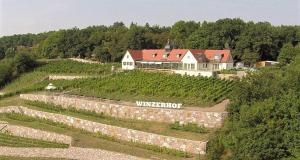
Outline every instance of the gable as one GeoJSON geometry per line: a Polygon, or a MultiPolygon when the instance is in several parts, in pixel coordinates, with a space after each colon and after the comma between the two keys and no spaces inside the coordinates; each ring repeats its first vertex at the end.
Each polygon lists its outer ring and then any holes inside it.
{"type": "Polygon", "coordinates": [[[196,58],[194,56],[191,51],[188,51],[184,56],[181,61],[183,63],[197,63],[198,62],[196,58]]]}
{"type": "Polygon", "coordinates": [[[127,51],[123,57],[122,60],[122,62],[134,62],[134,60],[131,55],[129,51],[127,51]]]}

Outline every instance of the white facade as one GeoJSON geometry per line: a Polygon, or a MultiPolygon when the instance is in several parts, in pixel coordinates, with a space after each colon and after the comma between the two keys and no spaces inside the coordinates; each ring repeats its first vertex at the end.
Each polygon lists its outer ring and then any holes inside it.
{"type": "Polygon", "coordinates": [[[175,73],[183,75],[198,76],[202,76],[209,77],[214,76],[214,71],[229,69],[233,69],[233,60],[231,56],[232,55],[229,55],[229,59],[225,62],[227,63],[220,62],[221,59],[215,59],[208,61],[206,59],[202,60],[201,55],[194,55],[189,49],[179,62],[172,62],[173,61],[168,62],[160,61],[156,62],[140,61],[136,61],[139,63],[136,63],[134,59],[129,52],[130,51],[127,51],[122,60],[122,69],[125,70],[132,70],[139,66],[139,64],[143,64],[145,63],[158,65],[157,69],[163,69],[163,66],[166,63],[170,63],[174,64],[177,63],[178,67],[175,69],[171,67],[171,68],[168,69],[171,70],[175,73]],[[199,56],[200,57],[195,57],[195,56],[199,56]]]}
{"type": "Polygon", "coordinates": [[[198,63],[193,54],[189,51],[184,55],[184,56],[181,61],[182,65],[182,70],[197,70],[198,65],[197,67],[197,65],[198,63]]]}
{"type": "Polygon", "coordinates": [[[135,67],[135,62],[130,53],[127,51],[122,60],[122,69],[125,70],[133,70],[135,67]]]}

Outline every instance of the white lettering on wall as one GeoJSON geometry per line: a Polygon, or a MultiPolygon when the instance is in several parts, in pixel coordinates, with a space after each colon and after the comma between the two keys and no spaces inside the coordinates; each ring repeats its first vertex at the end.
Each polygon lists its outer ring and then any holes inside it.
{"type": "Polygon", "coordinates": [[[183,106],[182,105],[181,103],[172,103],[156,102],[152,102],[140,101],[136,101],[136,105],[140,107],[147,107],[162,108],[168,108],[175,109],[179,109],[183,106]]]}

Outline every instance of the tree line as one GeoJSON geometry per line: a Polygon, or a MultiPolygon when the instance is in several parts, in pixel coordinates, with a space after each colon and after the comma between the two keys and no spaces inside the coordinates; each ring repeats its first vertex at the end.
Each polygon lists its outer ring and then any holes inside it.
{"type": "Polygon", "coordinates": [[[236,86],[230,99],[231,103],[227,108],[229,115],[223,127],[212,136],[208,144],[208,151],[207,158],[210,160],[221,160],[219,159],[233,160],[295,160],[300,158],[300,100],[300,53],[290,52],[297,56],[285,62],[280,65],[262,68],[259,72],[255,72],[240,81],[236,81],[236,86]]]}
{"type": "Polygon", "coordinates": [[[148,23],[143,26],[132,23],[129,27],[125,26],[122,22],[116,22],[110,26],[93,26],[82,29],[74,28],[35,34],[26,34],[0,37],[0,59],[7,57],[12,57],[18,52],[26,52],[37,58],[65,58],[69,57],[94,58],[103,62],[119,62],[127,49],[152,49],[163,48],[169,38],[174,48],[220,49],[231,49],[235,61],[244,61],[245,63],[252,64],[259,60],[277,60],[279,54],[282,47],[286,45],[294,47],[299,43],[300,37],[300,26],[274,26],[267,22],[245,22],[239,18],[233,19],[226,18],[213,22],[178,21],[173,25],[169,27],[164,27],[156,25],[150,26],[148,23]]]}

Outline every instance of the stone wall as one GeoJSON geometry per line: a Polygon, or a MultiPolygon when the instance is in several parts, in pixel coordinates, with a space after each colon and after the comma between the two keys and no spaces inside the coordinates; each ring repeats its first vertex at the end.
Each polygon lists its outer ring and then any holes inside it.
{"type": "Polygon", "coordinates": [[[192,153],[197,154],[205,154],[207,141],[201,142],[203,141],[197,141],[177,138],[149,133],[141,131],[113,126],[99,123],[81,119],[69,116],[64,115],[45,112],[29,109],[25,107],[19,106],[10,106],[12,107],[0,108],[0,113],[8,112],[12,112],[21,113],[32,117],[41,118],[47,119],[56,122],[66,124],[66,125],[85,130],[90,132],[99,133],[113,137],[122,140],[126,141],[130,141],[147,144],[156,145],[162,147],[164,147],[192,153]]]}
{"type": "Polygon", "coordinates": [[[29,138],[42,140],[47,141],[62,143],[71,145],[72,139],[72,138],[68,136],[55,133],[51,132],[44,131],[36,129],[20,126],[13,125],[9,124],[2,124],[4,123],[0,124],[0,128],[2,133],[7,132],[11,134],[11,135],[29,138]]]}
{"type": "Polygon", "coordinates": [[[56,105],[60,105],[65,108],[69,107],[73,107],[77,109],[92,111],[99,113],[103,113],[107,115],[115,117],[142,120],[155,121],[171,123],[178,121],[182,124],[191,123],[195,123],[201,126],[211,128],[223,126],[222,125],[227,114],[227,112],[206,112],[195,110],[174,109],[154,108],[148,108],[138,107],[132,106],[135,104],[119,104],[112,101],[106,101],[99,99],[91,99],[83,97],[74,96],[66,95],[58,95],[52,94],[48,95],[44,94],[21,94],[20,97],[27,100],[36,101],[41,101],[47,103],[51,103],[56,105]]]}
{"type": "Polygon", "coordinates": [[[15,159],[13,157],[32,157],[32,159],[41,159],[39,158],[33,158],[36,157],[55,158],[59,159],[64,158],[62,159],[83,160],[146,160],[143,158],[141,158],[133,156],[115,152],[102,150],[101,149],[85,148],[74,147],[66,148],[38,148],[32,147],[28,148],[16,147],[6,147],[0,146],[0,156],[13,156],[11,159],[15,159]]]}
{"type": "Polygon", "coordinates": [[[96,61],[89,60],[77,58],[68,58],[71,60],[83,63],[96,64],[102,64],[100,62],[96,61]]]}
{"type": "Polygon", "coordinates": [[[89,78],[89,76],[74,76],[60,75],[49,75],[48,79],[51,80],[71,80],[78,79],[89,78]]]}

